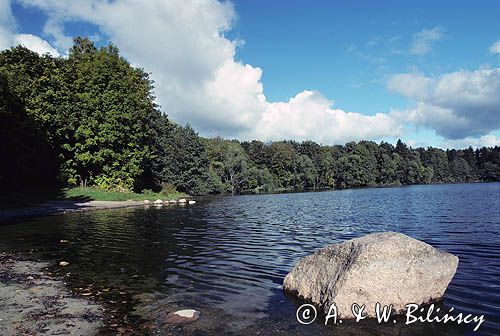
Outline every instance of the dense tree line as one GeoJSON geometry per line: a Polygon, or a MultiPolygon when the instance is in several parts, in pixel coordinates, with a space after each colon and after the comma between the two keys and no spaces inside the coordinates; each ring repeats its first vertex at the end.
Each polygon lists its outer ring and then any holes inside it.
{"type": "Polygon", "coordinates": [[[5,189],[18,189],[23,187],[70,186],[92,186],[104,189],[133,190],[168,188],[195,194],[260,192],[412,184],[488,181],[500,181],[500,147],[443,151],[437,148],[411,148],[400,141],[395,145],[368,141],[352,142],[343,145],[323,146],[311,141],[300,142],[290,141],[271,142],[226,140],[221,138],[206,139],[201,137],[189,126],[179,126],[167,118],[155,103],[153,84],[147,73],[130,65],[112,44],[98,49],[87,38],[76,38],[67,58],[54,58],[48,55],[41,56],[21,46],[0,52],[0,188],[5,189]]]}

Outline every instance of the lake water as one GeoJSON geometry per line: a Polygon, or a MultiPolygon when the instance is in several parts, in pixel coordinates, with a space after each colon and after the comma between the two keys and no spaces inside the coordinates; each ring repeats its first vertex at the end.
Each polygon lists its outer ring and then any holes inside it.
{"type": "Polygon", "coordinates": [[[360,324],[349,323],[325,327],[322,320],[307,326],[298,325],[295,318],[295,310],[301,303],[283,293],[281,286],[284,277],[298,259],[323,246],[374,232],[391,230],[404,233],[455,254],[461,259],[458,270],[444,297],[444,307],[454,307],[456,312],[484,314],[486,321],[475,335],[500,335],[500,183],[479,184],[436,185],[333,191],[328,192],[206,198],[191,206],[174,206],[109,210],[21,220],[0,225],[0,249],[24,252],[43,259],[64,260],[71,264],[63,269],[54,265],[53,271],[65,277],[69,287],[77,291],[87,291],[116,309],[114,314],[127,324],[141,323],[133,316],[135,310],[158,316],[160,310],[180,307],[193,308],[202,311],[202,331],[195,329],[195,325],[172,332],[202,335],[241,334],[283,335],[294,334],[341,335],[370,334],[442,334],[471,333],[471,328],[416,326],[360,324]]]}

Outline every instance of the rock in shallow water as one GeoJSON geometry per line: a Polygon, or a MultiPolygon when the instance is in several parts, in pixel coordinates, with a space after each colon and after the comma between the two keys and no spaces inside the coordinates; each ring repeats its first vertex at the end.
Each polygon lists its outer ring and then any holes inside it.
{"type": "Polygon", "coordinates": [[[168,314],[165,322],[168,324],[183,324],[192,322],[196,321],[199,317],[200,315],[199,311],[192,309],[183,309],[185,310],[181,310],[173,312],[168,314]]]}
{"type": "Polygon", "coordinates": [[[284,279],[284,289],[310,301],[322,307],[326,314],[332,303],[336,304],[339,317],[352,318],[351,306],[355,303],[366,306],[365,312],[368,316],[375,317],[375,306],[378,301],[383,305],[392,305],[394,311],[403,311],[408,303],[423,304],[441,298],[454,275],[458,265],[458,257],[400,233],[389,232],[371,234],[341,243],[327,246],[301,259],[284,279]]]}

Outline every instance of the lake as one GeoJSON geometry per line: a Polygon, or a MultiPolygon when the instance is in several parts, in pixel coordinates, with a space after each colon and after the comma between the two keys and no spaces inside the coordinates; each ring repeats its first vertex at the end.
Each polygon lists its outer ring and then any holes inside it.
{"type": "MultiPolygon", "coordinates": [[[[454,307],[456,312],[484,314],[486,321],[475,335],[500,335],[500,183],[431,185],[285,194],[213,197],[199,200],[196,205],[119,209],[19,220],[0,225],[0,249],[21,252],[43,259],[70,262],[68,267],[53,266],[52,271],[64,277],[69,287],[77,292],[90,291],[93,297],[108,303],[117,319],[131,325],[144,323],[133,315],[155,316],[162,307],[173,308],[181,307],[199,309],[202,314],[203,331],[193,329],[195,325],[172,333],[201,335],[248,334],[346,335],[357,334],[456,334],[456,326],[416,326],[388,325],[380,326],[369,323],[324,326],[321,321],[305,326],[298,324],[295,317],[296,308],[302,303],[283,293],[281,286],[284,277],[298,259],[323,246],[374,232],[391,230],[404,233],[459,256],[460,260],[457,272],[444,297],[444,307],[454,307]]],[[[459,333],[472,334],[470,327],[459,327],[459,333]]]]}

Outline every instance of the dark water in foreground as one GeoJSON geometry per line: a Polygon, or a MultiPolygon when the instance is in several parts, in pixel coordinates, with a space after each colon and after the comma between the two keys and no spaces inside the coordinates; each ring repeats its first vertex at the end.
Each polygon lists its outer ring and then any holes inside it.
{"type": "MultiPolygon", "coordinates": [[[[381,327],[370,325],[322,326],[323,319],[309,326],[300,326],[295,320],[295,309],[300,303],[285,295],[280,287],[285,275],[299,258],[329,243],[338,242],[373,232],[390,230],[402,232],[460,256],[459,268],[445,295],[444,305],[460,312],[485,315],[486,321],[476,334],[500,335],[500,183],[488,183],[349,190],[315,193],[223,197],[203,200],[192,206],[177,206],[110,210],[24,220],[0,225],[0,249],[30,252],[43,258],[69,261],[70,265],[63,269],[68,285],[78,291],[90,291],[119,307],[117,315],[128,315],[125,319],[131,323],[130,313],[141,301],[132,299],[133,294],[153,293],[161,306],[194,308],[202,311],[202,319],[209,320],[200,334],[220,334],[224,331],[236,334],[334,334],[338,335],[373,334],[457,334],[457,329],[442,325],[435,331],[416,326],[405,331],[400,323],[381,327]]],[[[467,327],[459,332],[471,333],[467,327]]]]}

